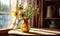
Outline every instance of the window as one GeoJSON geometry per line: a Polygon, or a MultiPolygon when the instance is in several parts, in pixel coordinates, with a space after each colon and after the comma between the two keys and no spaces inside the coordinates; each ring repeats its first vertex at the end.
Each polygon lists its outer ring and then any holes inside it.
{"type": "MultiPolygon", "coordinates": [[[[11,12],[16,11],[16,4],[17,0],[0,0],[0,29],[7,28],[8,28],[12,25],[12,21],[13,17],[11,16],[11,12]]],[[[24,2],[28,0],[26,0],[18,0],[18,5],[22,3],[26,3],[24,2]]],[[[19,26],[17,27],[20,27],[20,24],[23,22],[21,21],[19,25],[18,23],[19,26]]]]}
{"type": "Polygon", "coordinates": [[[0,29],[4,28],[8,28],[8,27],[11,23],[11,15],[10,17],[11,9],[11,2],[10,1],[12,0],[0,0],[0,29]]]}

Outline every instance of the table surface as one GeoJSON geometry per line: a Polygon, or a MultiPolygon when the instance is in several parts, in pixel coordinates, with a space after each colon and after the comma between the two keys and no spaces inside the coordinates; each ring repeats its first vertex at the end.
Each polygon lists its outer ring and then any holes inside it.
{"type": "Polygon", "coordinates": [[[23,35],[56,35],[60,34],[60,31],[54,30],[42,29],[35,28],[31,28],[29,32],[30,33],[23,33],[21,30],[21,29],[12,30],[8,31],[8,34],[12,34],[23,35]]]}

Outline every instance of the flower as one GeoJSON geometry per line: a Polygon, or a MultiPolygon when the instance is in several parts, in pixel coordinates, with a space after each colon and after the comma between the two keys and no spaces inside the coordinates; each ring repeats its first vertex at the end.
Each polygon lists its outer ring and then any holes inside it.
{"type": "Polygon", "coordinates": [[[15,12],[14,11],[12,15],[16,17],[18,14],[16,11],[15,12]]]}
{"type": "Polygon", "coordinates": [[[23,6],[19,5],[18,8],[18,10],[23,10],[23,6]]]}
{"type": "Polygon", "coordinates": [[[20,21],[25,19],[26,20],[30,19],[36,12],[32,4],[28,4],[30,5],[27,5],[25,9],[24,9],[22,5],[19,5],[18,8],[18,12],[14,12],[13,16],[14,14],[15,18],[18,14],[18,19],[19,23],[20,21]]]}
{"type": "Polygon", "coordinates": [[[19,15],[22,20],[25,16],[25,13],[23,12],[22,11],[19,15]]]}

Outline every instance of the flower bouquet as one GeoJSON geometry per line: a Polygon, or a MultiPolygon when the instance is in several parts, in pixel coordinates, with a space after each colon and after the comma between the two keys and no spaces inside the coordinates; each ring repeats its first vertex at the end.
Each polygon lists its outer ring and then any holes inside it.
{"type": "Polygon", "coordinates": [[[21,26],[21,30],[24,32],[29,32],[30,28],[30,23],[29,25],[28,20],[38,11],[35,10],[33,5],[31,4],[27,5],[25,9],[23,5],[19,5],[18,8],[18,12],[14,12],[14,17],[15,15],[18,19],[18,23],[22,20],[24,20],[24,22],[21,26]]]}

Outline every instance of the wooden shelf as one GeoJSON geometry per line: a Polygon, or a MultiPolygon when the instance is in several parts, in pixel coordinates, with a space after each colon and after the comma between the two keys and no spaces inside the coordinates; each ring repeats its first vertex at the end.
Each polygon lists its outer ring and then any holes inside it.
{"type": "Polygon", "coordinates": [[[53,2],[60,1],[60,0],[44,0],[48,2],[53,2]]]}
{"type": "MultiPolygon", "coordinates": [[[[38,23],[39,21],[38,25],[39,29],[40,27],[43,28],[45,27],[48,28],[50,27],[46,25],[48,25],[48,22],[52,21],[52,20],[56,22],[57,23],[59,23],[60,23],[60,20],[60,18],[55,18],[60,16],[59,15],[57,12],[59,12],[60,4],[60,0],[40,0],[40,10],[39,8],[40,11],[39,12],[38,23]],[[54,6],[54,11],[53,10],[54,14],[52,13],[54,15],[53,18],[47,18],[46,13],[47,15],[47,6],[54,6]]],[[[58,27],[55,27],[58,28],[60,28],[60,27],[59,27],[60,26],[60,25],[60,24],[59,25],[59,26],[57,25],[58,27]]],[[[53,8],[49,8],[52,9],[53,9],[53,8]]]]}
{"type": "Polygon", "coordinates": [[[54,19],[59,20],[60,20],[60,18],[43,18],[45,19],[49,19],[56,20],[54,19]]]}

